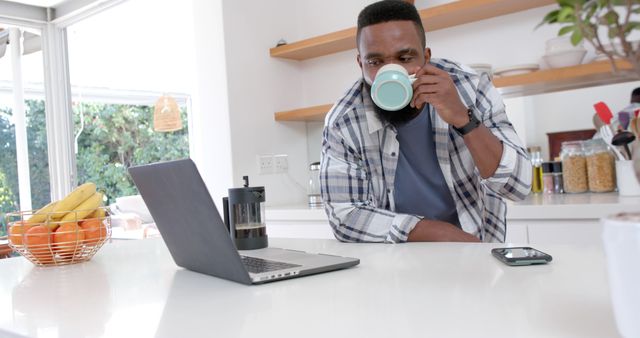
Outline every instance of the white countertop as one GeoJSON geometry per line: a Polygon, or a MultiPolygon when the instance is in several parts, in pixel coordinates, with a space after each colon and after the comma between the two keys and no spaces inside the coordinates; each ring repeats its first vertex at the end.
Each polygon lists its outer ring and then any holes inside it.
{"type": "MultiPolygon", "coordinates": [[[[531,194],[524,201],[516,202],[507,202],[507,219],[532,219],[543,220],[566,219],[599,219],[605,216],[621,212],[635,212],[640,211],[640,197],[622,197],[615,193],[585,193],[583,194],[531,194]]],[[[270,206],[266,208],[266,222],[296,221],[301,222],[328,222],[324,209],[311,209],[305,206],[270,206]]]]}
{"type": "Polygon", "coordinates": [[[553,263],[543,266],[507,267],[490,255],[491,244],[417,243],[394,245],[340,243],[334,240],[295,240],[269,239],[272,246],[358,257],[362,263],[355,268],[257,286],[247,286],[184,270],[175,265],[160,238],[140,241],[115,241],[104,246],[91,261],[75,265],[51,268],[37,268],[22,257],[0,260],[0,336],[5,337],[10,332],[30,336],[53,337],[105,336],[114,337],[386,337],[617,337],[610,301],[603,252],[597,247],[546,246],[537,248],[553,255],[553,263]]]}
{"type": "Polygon", "coordinates": [[[606,216],[623,212],[635,212],[640,211],[640,197],[626,197],[620,196],[616,193],[585,193],[581,194],[531,194],[524,201],[518,202],[508,202],[507,211],[507,219],[599,219],[606,216]]]}

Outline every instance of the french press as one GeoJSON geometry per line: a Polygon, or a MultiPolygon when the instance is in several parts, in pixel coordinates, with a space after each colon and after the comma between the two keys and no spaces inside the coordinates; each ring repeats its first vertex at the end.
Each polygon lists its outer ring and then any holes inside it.
{"type": "Polygon", "coordinates": [[[248,176],[243,176],[244,186],[240,188],[232,188],[228,189],[228,197],[223,198],[224,220],[231,237],[233,238],[238,250],[250,250],[264,248],[268,246],[268,241],[264,213],[265,191],[264,187],[249,187],[249,181],[248,176]]]}

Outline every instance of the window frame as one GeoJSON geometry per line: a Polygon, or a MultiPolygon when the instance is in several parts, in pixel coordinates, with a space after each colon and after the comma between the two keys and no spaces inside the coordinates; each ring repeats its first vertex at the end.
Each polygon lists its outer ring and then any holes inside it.
{"type": "MultiPolygon", "coordinates": [[[[67,35],[67,27],[71,25],[122,3],[128,0],[96,0],[76,1],[68,0],[52,8],[48,8],[0,0],[0,7],[4,8],[0,16],[0,23],[37,29],[41,31],[44,72],[44,89],[48,155],[51,195],[51,200],[57,200],[62,198],[66,195],[78,184],[77,177],[76,157],[74,147],[74,131],[72,101],[72,90],[70,81],[67,35]]],[[[193,152],[191,107],[190,96],[177,94],[187,101],[189,128],[189,150],[193,152]]]]}

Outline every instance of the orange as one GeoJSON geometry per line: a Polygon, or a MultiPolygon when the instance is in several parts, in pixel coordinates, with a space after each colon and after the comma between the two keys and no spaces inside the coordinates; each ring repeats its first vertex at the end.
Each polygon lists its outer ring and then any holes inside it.
{"type": "Polygon", "coordinates": [[[69,223],[64,223],[57,228],[53,235],[53,245],[54,251],[64,258],[70,258],[80,253],[85,234],[81,230],[80,226],[75,222],[67,222],[69,223]]]}
{"type": "Polygon", "coordinates": [[[18,246],[23,245],[23,241],[24,235],[28,230],[34,226],[34,225],[29,224],[25,221],[17,221],[10,224],[9,231],[9,241],[13,244],[18,246]]]}
{"type": "Polygon", "coordinates": [[[94,218],[85,220],[80,223],[80,227],[81,227],[85,237],[85,244],[89,246],[94,246],[106,239],[107,233],[105,226],[99,218],[94,218]]]}
{"type": "Polygon", "coordinates": [[[53,236],[51,231],[46,225],[38,225],[30,228],[25,234],[24,241],[25,239],[25,244],[29,252],[41,263],[50,263],[53,261],[53,257],[50,244],[52,243],[53,236]]]}

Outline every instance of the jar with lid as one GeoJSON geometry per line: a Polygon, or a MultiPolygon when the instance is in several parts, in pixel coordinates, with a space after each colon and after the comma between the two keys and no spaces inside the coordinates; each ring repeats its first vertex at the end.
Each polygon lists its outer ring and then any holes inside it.
{"type": "Polygon", "coordinates": [[[562,162],[542,162],[543,178],[543,192],[547,194],[560,194],[564,192],[563,184],[562,171],[562,162]]]}
{"type": "Polygon", "coordinates": [[[564,191],[567,193],[582,193],[588,191],[588,185],[586,159],[582,141],[568,141],[562,143],[560,158],[561,156],[564,191]]]}
{"type": "Polygon", "coordinates": [[[309,167],[309,184],[307,189],[308,201],[308,206],[311,208],[316,208],[323,207],[323,204],[321,195],[319,175],[320,166],[320,162],[312,162],[309,167]]]}
{"type": "Polygon", "coordinates": [[[584,144],[586,159],[588,182],[589,190],[592,192],[609,192],[614,191],[616,187],[615,168],[615,159],[607,144],[602,139],[588,140],[584,144]]]}
{"type": "Polygon", "coordinates": [[[528,147],[528,151],[532,165],[532,175],[531,193],[539,193],[543,191],[543,185],[542,178],[543,174],[542,169],[542,162],[541,148],[538,146],[528,147]]]}

